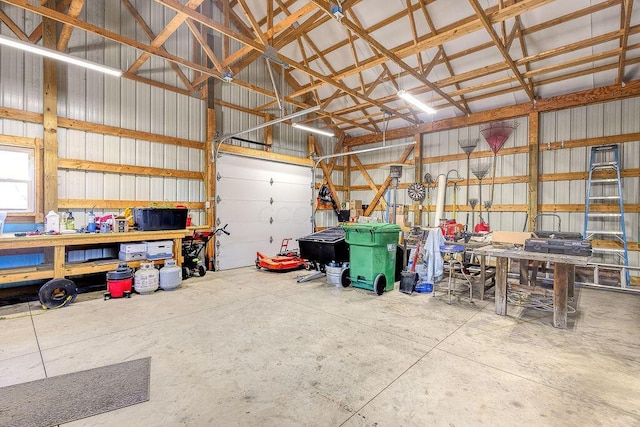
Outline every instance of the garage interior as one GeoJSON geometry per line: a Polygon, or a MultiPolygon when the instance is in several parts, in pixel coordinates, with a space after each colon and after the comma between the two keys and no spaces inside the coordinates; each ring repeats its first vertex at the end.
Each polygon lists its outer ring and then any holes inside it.
{"type": "Polygon", "coordinates": [[[640,9],[632,0],[400,0],[394,1],[220,0],[0,0],[0,425],[480,425],[640,425],[640,329],[640,9]],[[122,375],[122,388],[100,370],[139,360],[150,361],[142,377],[122,375]],[[336,232],[347,253],[319,239],[336,232]],[[118,396],[100,397],[112,386],[118,396]]]}

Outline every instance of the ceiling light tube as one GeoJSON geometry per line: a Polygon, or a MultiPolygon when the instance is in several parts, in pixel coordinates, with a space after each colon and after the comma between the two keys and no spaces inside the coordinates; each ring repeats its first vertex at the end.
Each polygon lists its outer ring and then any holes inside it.
{"type": "Polygon", "coordinates": [[[46,57],[93,70],[118,77],[122,76],[122,71],[119,69],[102,65],[50,49],[29,43],[16,39],[0,35],[0,45],[16,48],[25,51],[46,57]]]}
{"type": "Polygon", "coordinates": [[[314,133],[320,134],[325,136],[332,137],[335,135],[332,131],[326,131],[312,127],[307,126],[299,123],[292,123],[292,127],[314,133]]]}
{"type": "Polygon", "coordinates": [[[405,90],[400,90],[397,94],[399,97],[419,108],[429,114],[435,114],[436,110],[430,107],[419,100],[405,90]]]}

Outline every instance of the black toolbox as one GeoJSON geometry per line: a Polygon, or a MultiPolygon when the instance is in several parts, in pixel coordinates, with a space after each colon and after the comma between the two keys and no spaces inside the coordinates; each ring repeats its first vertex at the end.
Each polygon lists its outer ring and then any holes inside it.
{"type": "Polygon", "coordinates": [[[582,256],[591,256],[592,252],[592,247],[591,242],[583,240],[551,239],[553,238],[530,238],[525,240],[524,250],[530,252],[547,253],[582,256]]]}

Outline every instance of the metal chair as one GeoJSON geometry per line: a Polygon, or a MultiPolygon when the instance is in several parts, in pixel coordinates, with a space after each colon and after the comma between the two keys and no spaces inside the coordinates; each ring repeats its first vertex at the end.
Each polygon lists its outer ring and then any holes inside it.
{"type": "MultiPolygon", "coordinates": [[[[469,287],[469,299],[472,304],[473,302],[473,287],[471,279],[464,269],[463,261],[465,248],[459,245],[440,245],[440,251],[443,257],[444,267],[448,269],[449,275],[448,274],[447,289],[448,303],[451,304],[452,300],[452,295],[456,289],[456,274],[459,273],[464,277],[464,281],[461,281],[462,285],[469,287]]],[[[435,296],[435,290],[434,288],[433,296],[435,296]]]]}

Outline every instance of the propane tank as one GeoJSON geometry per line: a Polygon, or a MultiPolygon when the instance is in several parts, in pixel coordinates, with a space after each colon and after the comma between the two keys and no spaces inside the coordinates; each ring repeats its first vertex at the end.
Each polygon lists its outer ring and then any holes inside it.
{"type": "Polygon", "coordinates": [[[45,217],[45,233],[60,233],[60,219],[59,214],[51,210],[45,217]]]}
{"type": "Polygon", "coordinates": [[[182,280],[182,269],[176,265],[176,261],[173,259],[169,259],[165,261],[165,265],[160,270],[160,288],[167,291],[176,289],[181,284],[182,280]]]}
{"type": "Polygon", "coordinates": [[[159,286],[159,272],[155,268],[154,263],[150,262],[142,262],[139,269],[135,274],[134,281],[134,290],[140,294],[147,294],[155,292],[159,286]]]}

